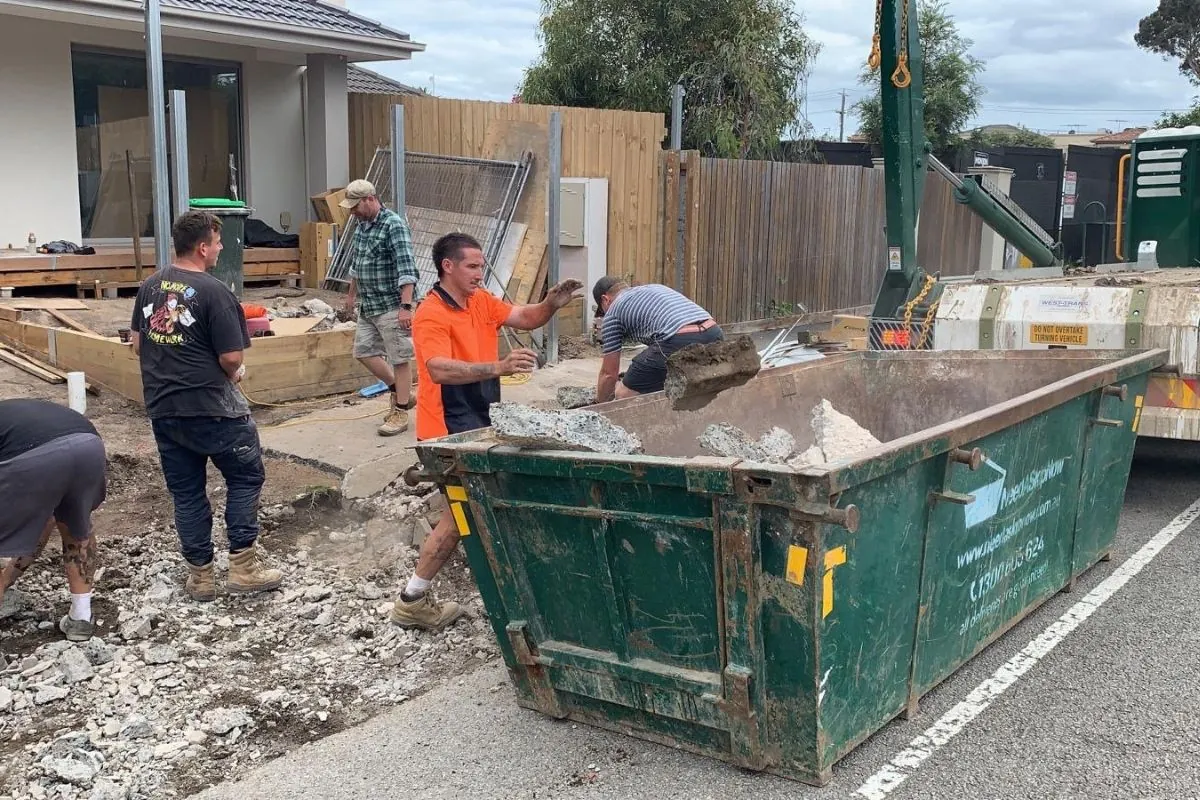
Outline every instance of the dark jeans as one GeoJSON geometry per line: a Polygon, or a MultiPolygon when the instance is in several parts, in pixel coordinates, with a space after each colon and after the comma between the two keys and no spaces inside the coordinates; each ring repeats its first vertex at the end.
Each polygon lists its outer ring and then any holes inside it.
{"type": "Polygon", "coordinates": [[[230,551],[238,551],[255,544],[259,531],[257,515],[261,489],[266,479],[257,429],[252,419],[248,416],[240,418],[192,417],[155,419],[152,424],[165,480],[174,501],[176,526],[185,560],[196,566],[202,566],[213,560],[212,509],[206,493],[207,463],[210,458],[225,479],[227,489],[225,515],[230,551]]]}

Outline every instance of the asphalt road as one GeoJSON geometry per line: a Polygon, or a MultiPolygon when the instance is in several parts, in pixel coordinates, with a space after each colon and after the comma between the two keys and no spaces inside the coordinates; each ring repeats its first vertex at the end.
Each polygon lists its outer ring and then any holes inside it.
{"type": "Polygon", "coordinates": [[[553,721],[514,706],[503,668],[486,667],[356,728],[305,747],[264,766],[241,782],[222,785],[196,796],[208,800],[393,797],[499,799],[572,797],[701,800],[708,798],[864,798],[879,773],[922,734],[960,704],[1059,619],[1097,591],[1108,598],[992,701],[923,758],[887,796],[888,800],[987,800],[991,798],[1184,798],[1200,796],[1200,693],[1194,682],[1200,669],[1200,521],[1185,527],[1113,593],[1114,582],[1146,560],[1145,546],[1200,497],[1200,447],[1153,442],[1141,445],[1128,488],[1113,560],[1090,571],[1073,592],[1055,597],[923,700],[920,715],[911,721],[896,720],[841,762],[830,785],[821,790],[768,776],[748,773],[718,762],[567,722],[553,721]]]}

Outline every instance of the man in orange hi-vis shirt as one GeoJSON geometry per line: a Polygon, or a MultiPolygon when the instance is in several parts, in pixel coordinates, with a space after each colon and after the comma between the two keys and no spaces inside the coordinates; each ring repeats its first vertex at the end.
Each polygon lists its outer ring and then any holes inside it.
{"type": "MultiPolygon", "coordinates": [[[[534,370],[538,355],[530,349],[516,349],[503,359],[499,358],[499,329],[504,326],[527,331],[542,327],[575,297],[582,284],[575,280],[564,281],[551,288],[542,302],[516,306],[497,298],[484,288],[484,257],[480,243],[468,234],[452,233],[441,237],[432,248],[439,279],[414,313],[412,331],[418,374],[416,434],[422,441],[490,426],[489,406],[500,400],[500,377],[534,370]]],[[[436,602],[429,591],[430,584],[455,549],[459,536],[450,514],[443,514],[432,534],[423,543],[414,574],[396,600],[390,619],[403,627],[431,630],[443,628],[462,616],[462,607],[453,601],[436,602]]]]}

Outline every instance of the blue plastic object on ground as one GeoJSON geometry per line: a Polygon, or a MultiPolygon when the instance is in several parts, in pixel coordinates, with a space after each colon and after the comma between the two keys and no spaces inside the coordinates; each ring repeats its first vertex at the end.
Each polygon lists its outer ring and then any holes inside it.
{"type": "Polygon", "coordinates": [[[379,381],[374,384],[360,390],[360,395],[366,398],[374,397],[388,391],[388,385],[382,381],[379,381]]]}

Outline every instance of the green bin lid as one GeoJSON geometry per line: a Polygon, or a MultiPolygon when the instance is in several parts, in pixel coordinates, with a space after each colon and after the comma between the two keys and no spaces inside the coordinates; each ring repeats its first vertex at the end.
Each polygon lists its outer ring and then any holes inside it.
{"type": "Polygon", "coordinates": [[[188,201],[191,208],[245,208],[245,202],[223,198],[193,198],[188,201]]]}

